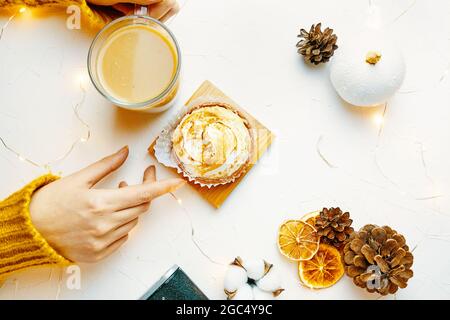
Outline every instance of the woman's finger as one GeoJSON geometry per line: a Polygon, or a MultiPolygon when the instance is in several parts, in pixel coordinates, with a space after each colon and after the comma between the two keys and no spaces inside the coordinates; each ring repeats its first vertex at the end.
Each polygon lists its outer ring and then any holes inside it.
{"type": "Polygon", "coordinates": [[[124,224],[107,233],[103,236],[101,238],[108,246],[117,240],[128,234],[137,224],[138,222],[138,218],[136,218],[124,224]]]}
{"type": "MultiPolygon", "coordinates": [[[[154,165],[150,165],[152,166],[147,167],[143,175],[143,182],[152,182],[156,181],[156,169],[154,165]]],[[[121,181],[118,186],[119,188],[123,188],[129,185],[128,184],[126,181],[121,181]]]]}
{"type": "Polygon", "coordinates": [[[109,6],[118,4],[119,3],[126,3],[142,5],[150,5],[158,3],[164,0],[88,0],[88,2],[97,5],[109,6]]]}
{"type": "Polygon", "coordinates": [[[122,3],[118,3],[112,6],[115,10],[119,11],[125,15],[129,15],[133,13],[134,11],[134,5],[122,3]]]}
{"type": "MultiPolygon", "coordinates": [[[[112,214],[111,216],[114,220],[114,225],[119,226],[137,218],[140,215],[148,211],[150,207],[151,201],[150,202],[144,203],[140,205],[118,211],[112,214]]],[[[143,178],[143,182],[156,182],[156,171],[155,166],[151,165],[144,172],[143,178]]],[[[119,188],[123,188],[129,185],[124,181],[119,183],[119,188]]]]}
{"type": "Polygon", "coordinates": [[[159,20],[165,16],[170,11],[175,8],[176,10],[178,7],[178,3],[174,0],[165,0],[163,1],[153,5],[149,8],[149,15],[154,18],[159,20]]]}
{"type": "Polygon", "coordinates": [[[178,13],[179,9],[179,5],[177,3],[175,8],[173,8],[162,17],[159,19],[161,22],[165,22],[173,16],[178,13]]]}
{"type": "MultiPolygon", "coordinates": [[[[143,183],[151,183],[156,182],[156,168],[153,164],[145,169],[144,171],[143,178],[143,183]]],[[[144,206],[144,211],[148,211],[149,207],[151,203],[151,199],[148,203],[148,206],[145,207],[145,204],[140,205],[140,206],[144,206]]]]}
{"type": "Polygon", "coordinates": [[[118,211],[111,214],[112,224],[116,227],[117,227],[124,224],[129,222],[135,219],[149,210],[150,206],[150,202],[148,202],[143,204],[129,208],[118,211]]]}
{"type": "Polygon", "coordinates": [[[105,248],[99,255],[98,260],[104,259],[113,253],[123,245],[128,239],[128,234],[126,234],[126,235],[119,239],[118,239],[105,248]]]}
{"type": "Polygon", "coordinates": [[[85,186],[89,188],[93,187],[97,182],[119,168],[125,161],[127,159],[129,152],[128,146],[121,149],[115,153],[100,160],[77,172],[66,178],[76,181],[77,184],[85,186]]]}
{"type": "Polygon", "coordinates": [[[121,181],[118,186],[120,188],[122,188],[128,186],[127,182],[125,181],[121,181]]]}
{"type": "Polygon", "coordinates": [[[167,0],[121,0],[117,2],[119,2],[135,4],[142,5],[153,5],[163,2],[167,0]]]}
{"type": "Polygon", "coordinates": [[[143,182],[149,182],[151,183],[156,181],[156,169],[154,165],[150,165],[152,166],[147,167],[145,171],[144,170],[143,178],[143,182]]]}
{"type": "Polygon", "coordinates": [[[132,0],[126,0],[124,1],[117,1],[118,3],[113,4],[112,7],[117,10],[121,12],[125,15],[129,15],[134,13],[136,5],[141,6],[147,6],[147,11],[150,12],[154,5],[156,5],[160,2],[165,1],[163,0],[151,0],[153,1],[145,0],[134,1],[132,0]]]}
{"type": "Polygon", "coordinates": [[[127,186],[119,189],[103,190],[94,189],[90,192],[96,192],[95,196],[100,197],[102,201],[105,211],[113,212],[133,207],[149,202],[155,198],[170,192],[174,191],[182,186],[186,183],[184,179],[176,178],[174,179],[170,179],[149,183],[148,182],[138,185],[127,186]]]}

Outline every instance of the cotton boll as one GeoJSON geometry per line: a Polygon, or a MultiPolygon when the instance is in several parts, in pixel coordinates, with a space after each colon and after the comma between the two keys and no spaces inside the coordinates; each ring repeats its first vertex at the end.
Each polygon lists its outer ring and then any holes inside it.
{"type": "Polygon", "coordinates": [[[269,292],[261,290],[259,287],[255,286],[253,288],[253,296],[255,300],[272,300],[274,297],[272,292],[269,292]]]}
{"type": "Polygon", "coordinates": [[[249,278],[256,281],[260,279],[264,276],[265,270],[265,264],[263,259],[246,259],[242,261],[243,263],[243,267],[247,270],[247,274],[248,278],[249,278]]]}
{"type": "Polygon", "coordinates": [[[253,290],[251,286],[249,284],[245,283],[245,284],[238,288],[234,297],[233,296],[233,300],[252,300],[254,299],[253,290]]]}
{"type": "Polygon", "coordinates": [[[274,292],[280,289],[281,289],[281,282],[280,275],[276,268],[272,267],[266,275],[259,280],[257,282],[257,286],[262,290],[269,292],[274,292]]]}
{"type": "Polygon", "coordinates": [[[401,53],[393,42],[374,34],[375,35],[367,35],[357,39],[353,39],[345,44],[341,45],[333,58],[330,70],[330,79],[335,89],[341,98],[351,104],[357,106],[376,106],[385,103],[398,90],[402,83],[405,75],[405,63],[401,53]],[[377,59],[367,59],[374,54],[378,55],[377,59]]]}
{"type": "Polygon", "coordinates": [[[225,276],[224,283],[224,288],[229,292],[233,292],[235,291],[242,286],[247,283],[247,279],[248,281],[246,270],[241,267],[233,265],[230,265],[225,276]]]}
{"type": "Polygon", "coordinates": [[[280,294],[284,291],[281,287],[280,275],[273,265],[262,259],[250,259],[252,258],[243,259],[240,257],[236,257],[229,267],[225,275],[224,282],[224,290],[228,299],[235,300],[253,300],[251,299],[265,300],[272,299],[280,294]]]}

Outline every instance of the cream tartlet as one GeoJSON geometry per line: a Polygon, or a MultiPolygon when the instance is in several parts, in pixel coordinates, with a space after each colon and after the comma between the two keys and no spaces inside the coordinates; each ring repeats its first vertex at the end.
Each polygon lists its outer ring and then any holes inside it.
{"type": "Polygon", "coordinates": [[[233,181],[247,170],[252,158],[254,148],[253,138],[249,122],[236,110],[227,104],[216,102],[208,102],[195,107],[181,119],[172,134],[172,152],[181,170],[190,178],[203,184],[225,184],[233,181]]]}

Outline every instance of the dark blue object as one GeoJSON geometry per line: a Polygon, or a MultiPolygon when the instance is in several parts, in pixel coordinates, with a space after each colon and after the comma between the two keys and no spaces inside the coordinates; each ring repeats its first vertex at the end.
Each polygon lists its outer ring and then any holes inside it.
{"type": "Polygon", "coordinates": [[[170,269],[151,287],[147,293],[142,296],[141,300],[209,300],[204,294],[183,271],[179,266],[175,265],[170,269]]]}

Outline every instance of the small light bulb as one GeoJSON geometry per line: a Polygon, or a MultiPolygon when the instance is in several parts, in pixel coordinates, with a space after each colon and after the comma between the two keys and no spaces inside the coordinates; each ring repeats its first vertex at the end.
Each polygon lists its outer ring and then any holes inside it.
{"type": "Polygon", "coordinates": [[[24,162],[25,160],[25,158],[19,155],[18,158],[20,161],[24,162]]]}
{"type": "Polygon", "coordinates": [[[22,7],[19,9],[19,13],[23,13],[27,10],[26,7],[22,7]]]}
{"type": "Polygon", "coordinates": [[[182,200],[181,199],[177,199],[178,204],[182,205],[182,200]]]}
{"type": "Polygon", "coordinates": [[[84,85],[85,81],[85,79],[83,75],[81,74],[79,75],[78,76],[77,81],[81,86],[84,85]]]}
{"type": "Polygon", "coordinates": [[[382,116],[383,115],[378,114],[374,115],[373,119],[374,123],[378,126],[382,125],[384,121],[384,117],[382,116]]]}
{"type": "Polygon", "coordinates": [[[87,83],[87,76],[84,70],[79,72],[75,75],[75,82],[78,86],[85,87],[85,86],[87,83]]]}
{"type": "Polygon", "coordinates": [[[79,141],[82,143],[86,142],[87,140],[87,139],[83,137],[82,139],[81,137],[79,141]]]}

